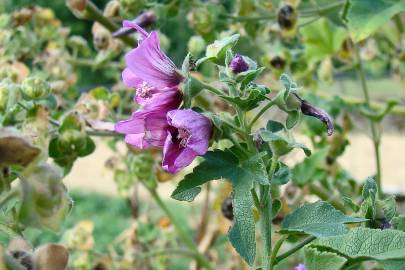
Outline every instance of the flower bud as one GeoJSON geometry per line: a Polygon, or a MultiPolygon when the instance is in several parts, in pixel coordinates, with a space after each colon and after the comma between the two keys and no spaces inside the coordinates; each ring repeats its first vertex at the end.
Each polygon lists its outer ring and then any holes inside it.
{"type": "Polygon", "coordinates": [[[304,100],[301,100],[301,110],[303,114],[317,118],[325,124],[327,128],[327,132],[328,136],[332,135],[334,130],[333,123],[331,118],[326,111],[323,110],[319,108],[317,108],[308,102],[304,100]]]}
{"type": "Polygon", "coordinates": [[[46,270],[62,270],[66,269],[68,262],[69,258],[69,254],[67,250],[64,246],[57,244],[46,244],[42,245],[35,250],[35,269],[46,270]]]}
{"type": "Polygon", "coordinates": [[[249,69],[249,65],[248,64],[241,55],[236,55],[231,61],[229,64],[229,67],[234,74],[237,74],[248,70],[249,69]]]}
{"type": "Polygon", "coordinates": [[[206,7],[202,7],[192,10],[187,16],[187,18],[192,28],[198,33],[202,35],[204,35],[208,34],[212,31],[214,23],[214,19],[212,15],[206,7]]]}
{"type": "Polygon", "coordinates": [[[45,228],[55,232],[59,231],[65,218],[68,214],[72,206],[72,202],[67,193],[66,188],[62,182],[62,174],[59,168],[48,164],[43,164],[24,172],[24,181],[22,181],[23,196],[19,214],[19,220],[23,225],[41,228],[45,228]]]}
{"type": "Polygon", "coordinates": [[[73,13],[80,13],[84,11],[87,5],[87,0],[66,0],[66,5],[67,5],[69,9],[71,9],[73,13]]]}
{"type": "Polygon", "coordinates": [[[21,83],[22,92],[25,96],[35,100],[44,98],[48,96],[50,94],[51,90],[49,83],[37,77],[28,77],[21,83]]]}
{"type": "Polygon", "coordinates": [[[301,263],[299,264],[292,269],[294,270],[307,270],[306,266],[303,264],[301,263]]]}
{"type": "Polygon", "coordinates": [[[108,2],[104,9],[104,16],[108,18],[115,18],[119,17],[120,9],[120,5],[119,1],[115,0],[113,0],[108,2]]]}
{"type": "Polygon", "coordinates": [[[187,46],[188,46],[188,50],[193,56],[197,56],[201,54],[204,50],[206,46],[205,40],[200,36],[192,36],[189,40],[187,46]]]}

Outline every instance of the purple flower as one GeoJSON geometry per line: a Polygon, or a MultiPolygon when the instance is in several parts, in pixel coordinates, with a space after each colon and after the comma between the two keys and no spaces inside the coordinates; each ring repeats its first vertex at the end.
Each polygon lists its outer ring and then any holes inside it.
{"type": "Polygon", "coordinates": [[[207,152],[212,131],[212,125],[210,120],[206,117],[192,110],[188,109],[186,110],[172,110],[167,113],[167,121],[170,126],[167,133],[167,137],[164,144],[163,155],[163,168],[169,172],[174,174],[190,164],[198,155],[203,155],[207,152]]]}
{"type": "Polygon", "coordinates": [[[319,108],[317,108],[305,100],[304,100],[300,98],[301,102],[301,110],[303,114],[317,118],[323,122],[326,126],[327,128],[327,132],[328,136],[332,135],[334,130],[333,123],[331,118],[326,111],[323,110],[319,108]]]}
{"type": "Polygon", "coordinates": [[[237,54],[231,61],[229,65],[229,66],[233,73],[237,74],[248,70],[249,69],[249,65],[241,55],[237,54]]]}
{"type": "MultiPolygon", "coordinates": [[[[132,22],[138,25],[143,28],[148,26],[152,24],[156,21],[156,16],[154,12],[150,11],[145,11],[135,18],[132,22]]],[[[119,37],[127,35],[132,33],[136,31],[135,29],[126,27],[124,27],[113,33],[113,37],[119,37]]]]}
{"type": "Polygon", "coordinates": [[[293,268],[293,270],[307,270],[306,266],[305,265],[301,263],[301,264],[298,265],[293,268]]]}
{"type": "Polygon", "coordinates": [[[160,48],[159,38],[158,37],[157,32],[153,31],[150,34],[135,23],[130,21],[124,21],[122,26],[136,29],[140,36],[140,41],[138,47],[126,54],[125,58],[126,64],[131,72],[137,77],[144,81],[149,85],[159,89],[170,88],[178,86],[183,79],[182,75],[177,70],[175,64],[170,59],[160,48]]]}
{"type": "Polygon", "coordinates": [[[125,138],[125,142],[134,146],[140,149],[145,149],[151,146],[159,147],[163,147],[166,139],[167,134],[167,130],[169,127],[166,116],[166,110],[152,110],[150,111],[138,111],[132,114],[131,119],[118,122],[115,126],[115,131],[119,133],[126,134],[125,138]]]}
{"type": "Polygon", "coordinates": [[[130,87],[135,89],[135,95],[134,99],[138,104],[142,105],[144,110],[161,109],[165,109],[168,111],[177,108],[180,104],[182,100],[182,94],[177,87],[165,88],[161,90],[154,87],[150,85],[146,82],[136,76],[130,71],[131,70],[127,68],[123,70],[122,76],[124,84],[130,87]]]}

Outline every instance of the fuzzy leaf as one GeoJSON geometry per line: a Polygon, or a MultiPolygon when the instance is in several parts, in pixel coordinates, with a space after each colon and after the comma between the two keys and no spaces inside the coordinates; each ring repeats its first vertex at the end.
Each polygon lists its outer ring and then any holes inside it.
{"type": "Polygon", "coordinates": [[[366,221],[365,219],[351,217],[345,215],[340,211],[333,208],[334,207],[327,202],[319,201],[314,203],[306,204],[286,216],[281,225],[281,233],[291,233],[298,232],[310,234],[319,237],[325,237],[345,234],[347,230],[344,224],[351,223],[356,223],[366,221]]]}
{"type": "Polygon", "coordinates": [[[326,159],[328,152],[328,148],[323,148],[305,159],[301,162],[295,165],[295,166],[292,170],[292,179],[296,184],[301,186],[315,180],[319,170],[324,170],[325,159],[326,159]]]}
{"type": "Polygon", "coordinates": [[[369,36],[396,14],[405,11],[405,1],[403,0],[351,0],[348,5],[347,15],[342,19],[346,20],[348,27],[354,41],[357,42],[363,40],[369,36]]]}
{"type": "Polygon", "coordinates": [[[371,259],[380,260],[399,259],[403,259],[405,264],[405,232],[394,230],[382,230],[359,227],[352,230],[348,233],[344,235],[335,236],[316,240],[311,246],[322,248],[327,248],[349,257],[352,259],[371,259]]]}
{"type": "Polygon", "coordinates": [[[343,257],[342,257],[335,253],[322,251],[317,250],[316,248],[306,247],[304,250],[305,266],[310,270],[340,270],[347,260],[343,257]]]}
{"type": "Polygon", "coordinates": [[[262,155],[261,153],[243,162],[239,162],[238,158],[230,152],[217,150],[212,152],[208,152],[204,157],[204,161],[193,170],[193,172],[185,176],[172,194],[173,199],[191,201],[197,196],[200,191],[200,186],[208,181],[225,178],[231,182],[233,187],[233,208],[235,220],[234,224],[230,230],[228,235],[229,239],[236,250],[246,261],[249,265],[253,264],[256,252],[255,231],[255,226],[252,211],[253,201],[250,192],[254,182],[264,184],[268,184],[268,178],[265,167],[261,159],[262,155]]]}

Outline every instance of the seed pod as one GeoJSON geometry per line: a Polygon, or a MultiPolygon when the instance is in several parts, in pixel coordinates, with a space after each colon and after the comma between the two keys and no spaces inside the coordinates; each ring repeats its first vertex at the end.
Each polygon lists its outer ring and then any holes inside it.
{"type": "Polygon", "coordinates": [[[119,1],[115,0],[113,0],[108,2],[104,9],[104,16],[108,18],[115,18],[119,17],[120,11],[120,5],[119,1]]]}
{"type": "Polygon", "coordinates": [[[71,9],[74,12],[83,12],[85,9],[87,5],[87,0],[66,0],[66,4],[70,10],[71,9]]]}
{"type": "Polygon", "coordinates": [[[278,69],[284,69],[284,68],[286,64],[286,63],[285,59],[280,56],[276,55],[278,56],[274,56],[271,60],[270,58],[270,65],[275,68],[278,69]]]}
{"type": "Polygon", "coordinates": [[[221,211],[224,217],[232,221],[234,217],[233,210],[232,198],[231,197],[227,197],[222,203],[221,207],[221,211]]]}
{"type": "Polygon", "coordinates": [[[16,261],[17,262],[27,270],[34,270],[34,258],[31,253],[26,251],[20,250],[13,250],[15,251],[10,251],[10,254],[16,261]]]}
{"type": "Polygon", "coordinates": [[[41,246],[35,250],[35,269],[42,270],[62,270],[66,269],[68,262],[69,258],[69,254],[67,250],[64,246],[56,244],[47,244],[41,246]]]}
{"type": "Polygon", "coordinates": [[[28,77],[22,82],[21,87],[22,92],[25,96],[35,100],[41,99],[46,97],[50,94],[51,90],[49,83],[37,77],[28,77]]]}
{"type": "Polygon", "coordinates": [[[278,15],[278,22],[280,29],[285,30],[291,30],[295,27],[297,20],[298,15],[296,10],[293,6],[289,5],[285,5],[279,10],[278,15]]]}
{"type": "Polygon", "coordinates": [[[94,23],[92,28],[93,40],[93,44],[96,49],[100,51],[107,50],[110,45],[112,41],[112,37],[110,32],[100,24],[98,23],[94,23]]]}

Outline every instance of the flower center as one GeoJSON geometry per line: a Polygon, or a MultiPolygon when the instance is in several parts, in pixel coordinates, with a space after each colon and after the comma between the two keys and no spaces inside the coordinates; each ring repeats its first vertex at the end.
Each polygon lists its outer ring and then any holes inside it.
{"type": "Polygon", "coordinates": [[[188,141],[191,136],[191,134],[188,130],[183,128],[179,128],[178,131],[177,139],[180,141],[179,144],[183,148],[187,146],[188,141]]]}
{"type": "Polygon", "coordinates": [[[136,89],[136,94],[138,97],[145,98],[150,98],[152,97],[152,93],[153,87],[149,85],[145,82],[141,82],[143,83],[138,87],[136,89]]]}

